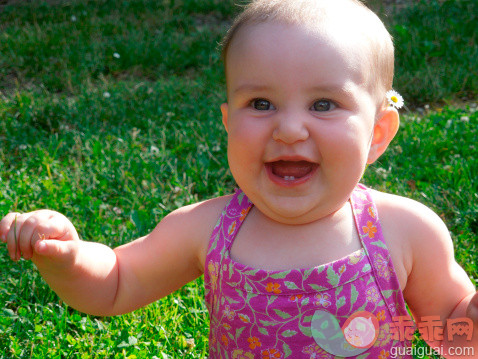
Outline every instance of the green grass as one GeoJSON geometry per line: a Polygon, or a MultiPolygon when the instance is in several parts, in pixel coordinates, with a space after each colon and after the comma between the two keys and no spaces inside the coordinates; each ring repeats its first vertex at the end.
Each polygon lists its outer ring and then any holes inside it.
{"type": "MultiPolygon", "coordinates": [[[[219,104],[225,100],[223,73],[217,46],[236,10],[231,1],[208,0],[160,1],[144,0],[118,1],[71,1],[53,5],[44,2],[2,7],[0,13],[0,213],[48,208],[60,211],[71,218],[83,238],[116,246],[148,233],[166,213],[180,206],[230,192],[235,184],[227,168],[226,135],[220,120],[219,104]]],[[[427,2],[416,3],[384,18],[397,43],[397,70],[395,87],[403,94],[410,107],[431,104],[432,109],[403,115],[399,134],[386,154],[367,171],[364,182],[376,188],[414,198],[433,208],[448,224],[454,240],[457,259],[475,282],[478,275],[472,253],[476,252],[478,226],[476,145],[478,116],[472,100],[460,108],[452,104],[465,99],[477,99],[476,38],[473,18],[477,5],[473,1],[427,2]]],[[[162,358],[205,357],[208,349],[208,317],[203,301],[202,278],[164,299],[128,315],[110,318],[99,318],[81,314],[66,306],[47,287],[30,262],[13,263],[7,257],[5,246],[0,246],[0,358],[162,358]]]]}

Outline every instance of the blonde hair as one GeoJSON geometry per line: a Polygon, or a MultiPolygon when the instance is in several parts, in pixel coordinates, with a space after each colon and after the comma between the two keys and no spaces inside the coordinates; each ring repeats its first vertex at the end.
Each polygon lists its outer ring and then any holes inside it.
{"type": "Polygon", "coordinates": [[[369,63],[369,84],[371,91],[376,92],[380,99],[385,99],[385,93],[392,88],[394,67],[394,48],[391,36],[378,16],[358,0],[254,0],[245,7],[244,11],[237,16],[222,42],[222,56],[227,72],[227,64],[226,64],[228,49],[239,31],[248,26],[275,21],[283,24],[304,26],[308,29],[330,32],[354,28],[351,37],[361,36],[366,38],[368,46],[363,50],[368,53],[369,63]]]}

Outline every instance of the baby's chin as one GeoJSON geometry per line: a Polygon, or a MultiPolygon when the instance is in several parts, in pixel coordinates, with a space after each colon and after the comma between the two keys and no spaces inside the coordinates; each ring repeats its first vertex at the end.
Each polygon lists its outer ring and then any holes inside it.
{"type": "Polygon", "coordinates": [[[316,205],[316,203],[312,203],[307,197],[277,196],[272,199],[260,200],[254,201],[254,198],[250,198],[256,207],[263,215],[272,220],[281,224],[290,225],[302,225],[312,223],[325,217],[337,211],[337,209],[326,209],[316,205]]]}

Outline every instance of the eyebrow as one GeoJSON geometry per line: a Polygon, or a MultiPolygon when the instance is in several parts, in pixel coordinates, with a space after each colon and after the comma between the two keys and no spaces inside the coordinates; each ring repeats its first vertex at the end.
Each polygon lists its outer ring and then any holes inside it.
{"type": "MultiPolygon", "coordinates": [[[[318,92],[338,93],[343,94],[349,95],[354,90],[350,86],[346,86],[335,84],[329,85],[314,86],[308,89],[309,91],[318,92]]],[[[267,91],[272,89],[272,87],[264,85],[247,84],[243,84],[236,88],[233,92],[234,94],[244,92],[254,92],[267,91]]]]}
{"type": "Polygon", "coordinates": [[[315,86],[310,88],[309,90],[315,92],[316,92],[337,93],[346,95],[350,95],[353,91],[353,89],[349,86],[345,86],[341,85],[331,84],[332,85],[315,86]]]}
{"type": "Polygon", "coordinates": [[[271,90],[271,87],[263,85],[245,84],[243,84],[236,88],[233,92],[235,94],[243,92],[257,92],[271,90]]]}

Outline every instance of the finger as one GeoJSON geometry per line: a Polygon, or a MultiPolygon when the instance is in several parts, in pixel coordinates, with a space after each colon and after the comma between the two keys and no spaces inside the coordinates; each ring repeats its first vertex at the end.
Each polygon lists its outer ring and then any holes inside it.
{"type": "Polygon", "coordinates": [[[7,240],[7,234],[14,220],[15,216],[17,216],[21,214],[16,212],[10,212],[12,213],[8,213],[5,217],[4,216],[0,222],[0,240],[5,243],[7,240]]]}
{"type": "Polygon", "coordinates": [[[24,220],[18,234],[17,241],[18,246],[22,256],[26,259],[31,259],[33,252],[33,247],[36,241],[40,239],[40,234],[45,232],[52,214],[50,211],[43,210],[41,211],[32,212],[30,216],[24,220]]]}
{"type": "Polygon", "coordinates": [[[7,247],[9,254],[10,258],[15,261],[20,259],[20,252],[18,244],[18,236],[24,221],[28,218],[29,214],[15,214],[9,229],[6,235],[7,247]]]}

